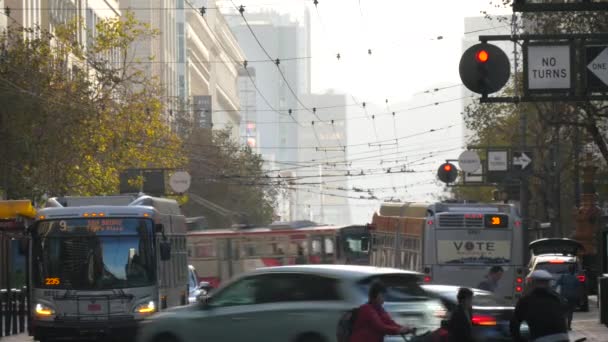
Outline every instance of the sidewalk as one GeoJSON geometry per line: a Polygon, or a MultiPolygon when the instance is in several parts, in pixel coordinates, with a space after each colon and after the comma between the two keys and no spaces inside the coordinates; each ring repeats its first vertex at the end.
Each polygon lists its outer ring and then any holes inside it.
{"type": "Polygon", "coordinates": [[[590,311],[586,313],[580,312],[576,312],[572,326],[573,330],[570,334],[572,341],[583,337],[587,338],[586,342],[604,342],[608,341],[608,327],[599,323],[599,314],[597,306],[597,296],[589,296],[590,311]]]}
{"type": "Polygon", "coordinates": [[[26,334],[13,335],[11,336],[0,337],[0,341],[5,342],[30,342],[33,340],[26,334]]]}

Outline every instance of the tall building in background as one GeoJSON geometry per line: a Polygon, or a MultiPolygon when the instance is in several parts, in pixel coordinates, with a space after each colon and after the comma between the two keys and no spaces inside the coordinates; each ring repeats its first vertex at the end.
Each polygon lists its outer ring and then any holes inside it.
{"type": "Polygon", "coordinates": [[[168,114],[184,100],[179,98],[178,73],[179,58],[177,23],[177,19],[182,17],[184,10],[184,0],[120,0],[120,6],[123,11],[131,9],[138,21],[148,24],[159,32],[159,36],[143,38],[132,47],[132,56],[141,62],[141,68],[150,76],[157,76],[165,90],[165,104],[167,108],[167,121],[172,121],[168,114]]]}
{"type": "Polygon", "coordinates": [[[248,68],[247,70],[242,67],[239,71],[239,75],[238,86],[241,105],[241,139],[242,143],[248,145],[254,151],[258,152],[258,142],[259,138],[257,129],[258,123],[262,125],[266,123],[259,123],[256,121],[257,115],[257,92],[253,83],[256,78],[256,72],[254,68],[248,68]]]}
{"type": "Polygon", "coordinates": [[[229,24],[245,54],[247,61],[253,61],[248,64],[248,70],[255,70],[255,81],[259,91],[256,96],[255,103],[257,107],[256,116],[252,112],[248,112],[248,120],[258,122],[265,122],[269,124],[257,125],[257,133],[258,137],[257,146],[259,152],[268,159],[272,159],[279,163],[297,161],[297,149],[292,148],[298,145],[298,126],[288,114],[288,109],[293,109],[293,117],[298,121],[301,117],[305,118],[298,109],[302,107],[289,88],[299,96],[310,93],[310,59],[293,59],[293,57],[310,56],[310,24],[308,16],[304,16],[304,22],[300,22],[287,15],[282,15],[272,11],[256,13],[246,12],[247,19],[253,31],[268,54],[274,58],[284,59],[278,64],[285,77],[286,82],[278,71],[275,64],[268,62],[262,62],[269,58],[259,45],[242,18],[236,15],[228,16],[229,24]]]}
{"type": "Polygon", "coordinates": [[[234,139],[239,139],[240,133],[241,116],[240,111],[239,77],[240,62],[246,59],[244,53],[232,32],[224,16],[217,8],[214,1],[207,1],[205,5],[201,3],[195,4],[196,8],[200,6],[209,6],[204,16],[198,11],[191,8],[187,9],[185,38],[187,50],[186,57],[187,63],[185,85],[188,101],[195,116],[203,127],[218,129],[231,128],[234,139]]]}
{"type": "MultiPolygon", "coordinates": [[[[4,14],[0,14],[0,33],[4,32],[6,30],[7,26],[7,18],[6,13],[2,13],[4,14]]],[[[5,9],[6,7],[5,2],[4,0],[0,0],[0,10],[5,9]]]]}
{"type": "MultiPolygon", "coordinates": [[[[310,123],[312,116],[303,109],[302,103],[307,107],[311,107],[304,97],[310,93],[311,83],[311,62],[309,58],[293,58],[311,56],[311,37],[310,18],[307,10],[299,20],[287,15],[283,15],[270,10],[257,13],[246,12],[246,18],[256,36],[253,35],[240,15],[233,12],[227,18],[230,26],[249,62],[246,70],[242,70],[240,78],[242,110],[241,115],[245,126],[240,131],[245,142],[252,146],[256,152],[261,154],[265,161],[265,168],[284,178],[300,176],[301,171],[292,167],[299,159],[298,148],[302,131],[296,120],[302,124],[310,123]],[[283,75],[277,70],[277,66],[268,60],[267,52],[274,59],[280,59],[279,67],[283,75]],[[292,110],[291,116],[288,109],[292,110]]],[[[304,216],[300,210],[302,206],[298,203],[300,191],[288,186],[290,190],[282,191],[277,201],[276,220],[292,220],[311,217],[304,216]]]]}
{"type": "Polygon", "coordinates": [[[297,200],[296,219],[306,219],[329,224],[349,224],[351,220],[348,197],[349,182],[343,171],[347,167],[344,163],[347,157],[345,148],[348,144],[346,120],[347,116],[347,96],[343,94],[337,94],[330,91],[324,94],[313,94],[303,97],[305,103],[309,103],[311,107],[319,108],[317,114],[324,122],[316,122],[313,128],[309,121],[300,128],[298,156],[299,166],[309,165],[309,167],[298,169],[298,174],[304,177],[306,185],[299,187],[296,196],[297,200]]]}

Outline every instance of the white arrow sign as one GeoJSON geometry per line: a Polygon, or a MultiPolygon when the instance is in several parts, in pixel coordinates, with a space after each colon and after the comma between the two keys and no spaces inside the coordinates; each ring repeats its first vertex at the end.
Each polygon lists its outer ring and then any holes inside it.
{"type": "Polygon", "coordinates": [[[514,165],[516,165],[520,166],[523,171],[532,161],[532,160],[529,156],[522,152],[520,157],[514,157],[513,162],[514,165]]]}
{"type": "Polygon", "coordinates": [[[604,84],[608,85],[608,48],[606,48],[587,66],[589,70],[599,78],[604,84]]]}

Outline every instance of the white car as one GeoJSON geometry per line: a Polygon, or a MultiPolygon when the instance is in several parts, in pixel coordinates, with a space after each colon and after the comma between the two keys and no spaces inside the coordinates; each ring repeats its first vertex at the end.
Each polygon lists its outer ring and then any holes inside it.
{"type": "MultiPolygon", "coordinates": [[[[362,266],[324,265],[299,265],[264,268],[242,275],[216,290],[205,302],[168,310],[151,316],[142,323],[138,332],[137,342],[191,342],[214,341],[231,342],[254,341],[277,342],[324,342],[335,341],[337,324],[343,313],[366,302],[370,282],[380,279],[387,287],[385,308],[397,323],[417,327],[420,332],[438,329],[446,311],[438,300],[429,298],[420,285],[422,274],[395,269],[362,266]]],[[[402,341],[402,337],[385,339],[385,341],[402,341]]]]}

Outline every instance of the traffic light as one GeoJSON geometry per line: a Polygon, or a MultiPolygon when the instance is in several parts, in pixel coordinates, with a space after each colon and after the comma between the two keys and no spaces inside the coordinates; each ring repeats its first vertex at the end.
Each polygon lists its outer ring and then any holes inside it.
{"type": "Polygon", "coordinates": [[[444,163],[439,167],[437,175],[438,175],[439,180],[440,180],[445,183],[451,183],[455,181],[458,175],[458,171],[454,165],[450,163],[444,163]]]}
{"type": "Polygon", "coordinates": [[[464,52],[461,59],[459,67],[459,71],[462,82],[468,89],[476,93],[483,94],[488,94],[496,92],[505,86],[510,76],[510,63],[509,59],[502,49],[494,45],[482,43],[473,46],[464,52]]]}

